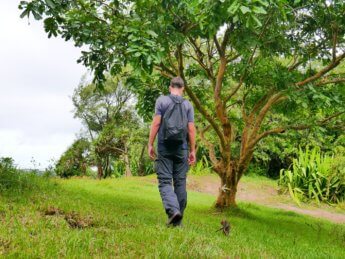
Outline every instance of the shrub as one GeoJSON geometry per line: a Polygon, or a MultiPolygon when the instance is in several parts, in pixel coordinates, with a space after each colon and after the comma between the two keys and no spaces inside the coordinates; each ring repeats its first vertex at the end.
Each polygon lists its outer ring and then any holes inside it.
{"type": "Polygon", "coordinates": [[[1,158],[0,159],[0,190],[8,189],[16,185],[16,184],[19,180],[19,175],[17,174],[13,159],[9,157],[3,157],[1,158]]]}
{"type": "Polygon", "coordinates": [[[278,183],[281,187],[283,192],[289,192],[292,198],[299,204],[301,199],[307,200],[313,199],[318,202],[337,203],[345,200],[345,157],[341,152],[336,155],[321,154],[319,148],[308,149],[310,148],[308,146],[305,150],[299,149],[298,157],[294,159],[292,164],[289,169],[282,169],[280,172],[280,178],[278,183]]]}
{"type": "Polygon", "coordinates": [[[211,173],[212,172],[212,168],[206,156],[204,155],[203,155],[200,160],[198,160],[196,164],[192,167],[190,167],[190,169],[189,174],[194,175],[206,175],[211,173]]]}
{"type": "Polygon", "coordinates": [[[33,170],[29,171],[17,169],[12,158],[6,157],[2,157],[0,160],[0,193],[10,193],[12,194],[17,193],[21,193],[25,191],[39,190],[41,186],[48,182],[44,177],[37,175],[37,170],[33,170]]]}
{"type": "Polygon", "coordinates": [[[74,142],[60,158],[56,164],[55,169],[56,174],[62,178],[66,178],[74,176],[86,175],[86,171],[88,163],[87,159],[89,150],[90,143],[85,138],[81,138],[74,141],[74,142]]]}

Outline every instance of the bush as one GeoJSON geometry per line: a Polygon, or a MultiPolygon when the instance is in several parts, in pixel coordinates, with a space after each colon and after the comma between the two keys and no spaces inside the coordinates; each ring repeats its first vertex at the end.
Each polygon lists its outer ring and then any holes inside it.
{"type": "Polygon", "coordinates": [[[313,199],[318,202],[337,203],[345,200],[345,158],[344,153],[337,153],[337,155],[332,155],[322,154],[318,148],[309,149],[309,146],[305,150],[299,149],[298,157],[293,160],[292,169],[282,169],[280,172],[280,178],[278,183],[282,188],[283,192],[289,192],[292,198],[299,204],[301,199],[308,200],[313,199]]]}
{"type": "Polygon", "coordinates": [[[41,185],[48,182],[42,176],[38,176],[36,170],[28,171],[17,169],[12,158],[6,157],[2,157],[0,160],[0,193],[10,192],[11,194],[16,193],[21,193],[25,191],[39,190],[41,185]]]}
{"type": "Polygon", "coordinates": [[[9,157],[3,157],[1,158],[0,159],[0,190],[8,189],[16,185],[15,182],[16,184],[19,180],[19,176],[17,173],[15,168],[13,159],[9,157]]]}
{"type": "Polygon", "coordinates": [[[62,178],[66,178],[74,176],[86,175],[86,171],[88,163],[87,159],[89,150],[90,143],[85,138],[81,138],[74,141],[74,142],[60,158],[56,164],[55,169],[56,174],[62,178]]]}
{"type": "Polygon", "coordinates": [[[203,155],[200,160],[198,160],[196,164],[192,167],[190,167],[190,169],[189,174],[194,175],[207,175],[211,173],[212,172],[212,168],[206,156],[204,155],[203,155]]]}

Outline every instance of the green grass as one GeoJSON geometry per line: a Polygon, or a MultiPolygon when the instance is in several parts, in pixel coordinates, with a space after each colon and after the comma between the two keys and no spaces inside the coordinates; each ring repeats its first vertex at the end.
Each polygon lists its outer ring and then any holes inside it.
{"type": "Polygon", "coordinates": [[[53,184],[41,184],[29,192],[17,193],[7,192],[0,194],[0,255],[10,257],[66,257],[75,258],[96,257],[100,258],[117,257],[135,258],[139,256],[156,257],[224,257],[289,258],[343,258],[345,246],[345,226],[338,225],[289,212],[267,208],[245,203],[239,203],[239,209],[220,213],[211,208],[215,198],[210,195],[189,191],[183,228],[169,228],[165,227],[166,217],[161,202],[157,186],[137,177],[126,179],[111,179],[102,181],[86,179],[54,180],[53,184]],[[46,216],[43,212],[50,206],[54,206],[67,213],[75,211],[81,219],[92,217],[93,226],[81,229],[71,228],[62,215],[46,216]],[[225,218],[230,221],[232,228],[230,236],[225,236],[216,231],[220,226],[220,221],[225,218]]]}

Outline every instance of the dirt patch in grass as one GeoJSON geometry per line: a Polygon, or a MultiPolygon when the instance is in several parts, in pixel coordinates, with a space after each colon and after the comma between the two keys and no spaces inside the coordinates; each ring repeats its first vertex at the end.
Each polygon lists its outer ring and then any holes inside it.
{"type": "Polygon", "coordinates": [[[10,240],[2,238],[1,236],[0,239],[0,255],[4,255],[5,254],[10,250],[11,242],[10,240]]]}
{"type": "Polygon", "coordinates": [[[95,226],[95,224],[91,216],[85,216],[87,217],[82,216],[76,212],[72,211],[73,212],[65,212],[62,210],[58,208],[54,207],[48,207],[48,208],[43,211],[45,212],[43,212],[45,216],[62,216],[71,228],[77,228],[81,229],[95,226]]]}
{"type": "Polygon", "coordinates": [[[91,217],[82,217],[78,214],[74,212],[71,212],[66,214],[65,215],[64,217],[67,222],[71,228],[85,228],[95,226],[91,217]]]}
{"type": "Polygon", "coordinates": [[[63,215],[64,213],[63,211],[58,208],[54,207],[49,207],[44,211],[44,215],[48,216],[59,215],[63,215]]]}

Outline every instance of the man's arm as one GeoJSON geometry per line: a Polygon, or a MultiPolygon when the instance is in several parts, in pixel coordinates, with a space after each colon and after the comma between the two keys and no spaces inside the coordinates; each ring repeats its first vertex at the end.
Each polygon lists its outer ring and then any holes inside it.
{"type": "Polygon", "coordinates": [[[189,164],[194,164],[196,162],[195,145],[195,139],[196,131],[195,127],[194,122],[189,122],[188,125],[188,131],[189,139],[190,149],[189,160],[189,164]]]}
{"type": "Polygon", "coordinates": [[[188,161],[190,165],[194,164],[196,162],[195,145],[195,139],[196,131],[194,121],[194,111],[193,107],[189,102],[189,107],[187,112],[188,124],[188,134],[189,138],[190,150],[188,161]]]}
{"type": "Polygon", "coordinates": [[[150,157],[152,160],[155,159],[156,156],[153,145],[154,143],[155,138],[159,129],[161,121],[161,115],[155,115],[152,122],[150,132],[148,146],[148,153],[150,157]]]}

